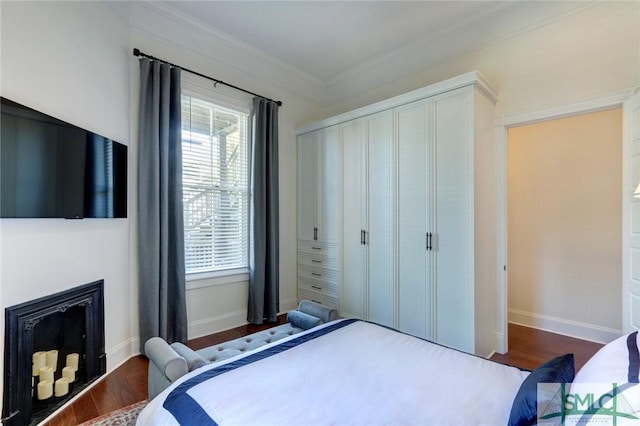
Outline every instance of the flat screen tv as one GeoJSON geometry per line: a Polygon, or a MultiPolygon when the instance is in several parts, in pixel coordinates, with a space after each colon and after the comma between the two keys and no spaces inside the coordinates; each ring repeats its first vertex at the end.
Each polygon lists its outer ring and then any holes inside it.
{"type": "Polygon", "coordinates": [[[127,146],[12,101],[1,96],[0,173],[0,218],[64,218],[71,219],[94,218],[127,218],[127,146]]]}

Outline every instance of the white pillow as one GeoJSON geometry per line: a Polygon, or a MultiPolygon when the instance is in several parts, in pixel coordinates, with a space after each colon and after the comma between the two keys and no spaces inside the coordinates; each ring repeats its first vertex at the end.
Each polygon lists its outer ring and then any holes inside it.
{"type": "Polygon", "coordinates": [[[637,332],[622,336],[601,348],[578,372],[575,377],[573,383],[598,383],[603,382],[623,384],[621,383],[628,383],[630,374],[636,378],[631,380],[637,382],[640,368],[638,356],[638,349],[640,346],[640,337],[637,332]]]}
{"type": "MultiPolygon", "coordinates": [[[[623,336],[606,345],[602,348],[578,371],[570,388],[570,393],[573,397],[572,404],[583,407],[585,403],[577,402],[576,397],[586,399],[588,394],[594,394],[593,401],[597,407],[598,399],[603,396],[604,409],[614,407],[612,399],[604,394],[612,395],[615,388],[618,393],[616,404],[616,412],[624,414],[633,415],[640,418],[640,386],[639,382],[640,366],[640,337],[637,331],[623,336]]],[[[632,424],[640,424],[640,419],[626,419],[616,417],[617,423],[621,425],[620,420],[638,422],[632,424]]],[[[609,416],[605,419],[611,422],[613,418],[609,416]]],[[[594,416],[592,422],[598,422],[594,416]]]]}

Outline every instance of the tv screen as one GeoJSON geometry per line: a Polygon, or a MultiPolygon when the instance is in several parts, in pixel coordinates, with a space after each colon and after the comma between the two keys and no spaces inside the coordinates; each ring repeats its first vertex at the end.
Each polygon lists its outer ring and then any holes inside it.
{"type": "Polygon", "coordinates": [[[127,218],[127,146],[1,97],[0,172],[0,218],[127,218]]]}

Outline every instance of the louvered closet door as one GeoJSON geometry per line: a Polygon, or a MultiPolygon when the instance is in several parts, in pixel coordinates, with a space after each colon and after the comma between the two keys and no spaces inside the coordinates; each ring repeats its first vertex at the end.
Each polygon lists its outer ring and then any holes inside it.
{"type": "Polygon", "coordinates": [[[435,292],[436,296],[436,334],[432,337],[439,343],[465,351],[473,352],[474,319],[473,278],[474,269],[473,234],[474,215],[473,200],[473,169],[474,159],[472,127],[472,92],[465,88],[432,98],[432,107],[434,120],[435,170],[435,220],[436,238],[434,248],[437,276],[435,292]]]}
{"type": "Polygon", "coordinates": [[[337,243],[341,237],[340,232],[341,228],[340,224],[341,210],[340,198],[341,188],[341,161],[340,130],[338,126],[333,126],[319,131],[319,152],[318,177],[317,184],[319,189],[318,200],[318,240],[326,242],[337,243]]]}
{"type": "Polygon", "coordinates": [[[365,306],[366,296],[366,249],[363,238],[363,232],[366,228],[366,203],[364,177],[365,179],[365,156],[364,121],[356,120],[343,125],[341,130],[343,163],[343,275],[340,305],[341,315],[347,317],[366,318],[365,306]]]}
{"type": "Polygon", "coordinates": [[[429,149],[428,101],[418,101],[396,109],[395,112],[397,139],[397,173],[398,249],[397,253],[398,275],[398,326],[400,330],[420,337],[431,338],[431,300],[428,276],[428,261],[426,236],[428,219],[428,184],[427,177],[430,172],[429,149]]]}
{"type": "Polygon", "coordinates": [[[368,258],[368,319],[381,324],[389,326],[394,326],[394,307],[395,303],[394,286],[393,252],[395,247],[393,222],[394,217],[393,186],[393,165],[394,161],[393,142],[393,111],[386,111],[366,118],[367,160],[367,177],[368,225],[366,236],[366,243],[368,258]]]}
{"type": "Polygon", "coordinates": [[[318,185],[318,132],[312,132],[298,136],[298,192],[297,239],[302,240],[313,241],[317,233],[315,229],[317,225],[316,220],[317,213],[318,185]]]}

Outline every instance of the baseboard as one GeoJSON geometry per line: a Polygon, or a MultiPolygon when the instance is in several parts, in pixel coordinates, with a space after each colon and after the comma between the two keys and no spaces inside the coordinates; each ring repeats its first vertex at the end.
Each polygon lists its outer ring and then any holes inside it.
{"type": "Polygon", "coordinates": [[[507,351],[507,347],[505,338],[505,334],[503,333],[496,332],[495,334],[496,342],[496,348],[495,352],[501,354],[505,354],[507,351]]]}
{"type": "Polygon", "coordinates": [[[140,337],[136,336],[130,339],[131,356],[135,356],[141,354],[140,337]]]}
{"type": "MultiPolygon", "coordinates": [[[[188,339],[193,339],[204,336],[238,327],[247,324],[247,309],[237,311],[188,323],[188,339]]],[[[289,300],[284,300],[280,302],[280,314],[284,313],[297,307],[297,299],[291,299],[289,300]]]]}
{"type": "Polygon", "coordinates": [[[107,362],[107,374],[113,370],[133,356],[132,347],[132,339],[130,338],[121,343],[114,348],[106,352],[107,362]]]}
{"type": "Polygon", "coordinates": [[[594,342],[605,344],[621,336],[622,331],[615,329],[555,317],[512,309],[508,309],[508,322],[514,324],[521,325],[571,337],[594,342]]]}

